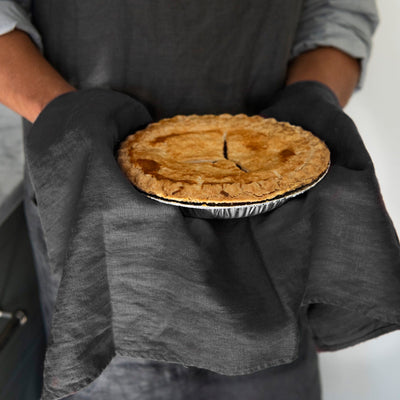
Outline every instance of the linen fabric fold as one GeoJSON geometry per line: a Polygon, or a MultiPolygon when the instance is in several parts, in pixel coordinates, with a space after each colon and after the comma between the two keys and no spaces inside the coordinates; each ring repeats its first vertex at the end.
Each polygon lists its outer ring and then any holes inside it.
{"type": "Polygon", "coordinates": [[[383,201],[375,174],[373,163],[353,122],[342,110],[335,96],[328,87],[318,82],[306,81],[292,84],[280,92],[271,102],[271,106],[261,113],[264,117],[272,117],[298,125],[311,131],[326,143],[331,152],[331,167],[327,176],[308,196],[312,202],[312,211],[309,217],[312,228],[311,244],[309,256],[309,274],[302,304],[308,308],[308,319],[318,347],[323,350],[336,350],[399,328],[400,294],[400,256],[398,238],[383,201]]]}
{"type": "MultiPolygon", "coordinates": [[[[226,220],[192,218],[184,215],[180,208],[155,202],[136,191],[120,170],[115,159],[115,152],[121,139],[152,121],[146,109],[131,97],[103,89],[93,89],[66,94],[51,102],[41,114],[24,141],[28,171],[35,193],[51,267],[61,276],[45,367],[44,399],[56,399],[81,389],[97,377],[115,355],[171,362],[208,369],[226,375],[240,375],[291,362],[297,359],[301,317],[307,312],[318,346],[329,349],[343,347],[397,328],[400,323],[400,290],[399,248],[393,228],[381,202],[372,164],[353,125],[329,104],[322,127],[331,127],[324,138],[332,151],[332,167],[324,181],[311,190],[269,213],[249,218],[226,220]]],[[[279,117],[279,101],[269,111],[279,117]]],[[[282,110],[287,109],[286,100],[282,100],[282,110]]]]}

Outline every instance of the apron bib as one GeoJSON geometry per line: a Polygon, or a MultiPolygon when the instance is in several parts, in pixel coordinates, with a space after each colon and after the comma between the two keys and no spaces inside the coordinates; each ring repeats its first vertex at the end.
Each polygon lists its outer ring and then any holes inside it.
{"type": "Polygon", "coordinates": [[[240,113],[254,114],[263,109],[270,98],[284,83],[287,65],[303,2],[296,0],[203,0],[200,7],[199,1],[131,0],[116,0],[112,2],[66,1],[37,1],[34,10],[34,21],[43,37],[46,57],[71,84],[79,88],[104,87],[131,94],[147,106],[155,119],[172,116],[177,114],[240,113]]]}

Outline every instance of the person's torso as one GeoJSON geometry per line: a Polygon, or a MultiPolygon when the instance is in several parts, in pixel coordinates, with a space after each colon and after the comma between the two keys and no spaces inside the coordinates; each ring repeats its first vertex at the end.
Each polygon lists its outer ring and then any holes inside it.
{"type": "Polygon", "coordinates": [[[202,1],[186,0],[116,0],[112,2],[66,1],[47,0],[34,2],[33,19],[43,37],[46,56],[68,81],[79,88],[96,87],[105,87],[131,94],[143,102],[157,119],[177,114],[232,113],[244,112],[250,115],[259,112],[271,96],[283,85],[292,44],[302,6],[302,0],[206,0],[202,1]]]}

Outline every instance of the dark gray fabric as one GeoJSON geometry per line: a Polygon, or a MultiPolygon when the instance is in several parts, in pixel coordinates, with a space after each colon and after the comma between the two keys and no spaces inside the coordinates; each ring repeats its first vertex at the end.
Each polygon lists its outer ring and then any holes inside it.
{"type": "Polygon", "coordinates": [[[263,370],[250,375],[232,376],[220,375],[208,370],[174,364],[133,359],[126,357],[115,357],[100,377],[82,391],[66,399],[71,400],[105,400],[109,399],[128,400],[236,400],[320,400],[319,375],[315,349],[309,330],[305,328],[302,335],[298,359],[292,363],[263,370]],[[113,381],[104,378],[105,376],[112,377],[113,381]]]}
{"type": "Polygon", "coordinates": [[[358,342],[398,327],[400,303],[399,248],[393,229],[381,203],[372,165],[353,124],[334,103],[331,93],[320,85],[292,86],[268,112],[277,116],[296,109],[299,95],[304,106],[318,111],[315,129],[323,125],[328,145],[332,150],[332,168],[323,182],[311,191],[268,214],[241,220],[204,220],[185,217],[179,209],[153,202],[137,192],[121,173],[113,156],[115,145],[130,131],[149,120],[140,104],[130,98],[109,91],[91,90],[65,95],[52,102],[39,117],[26,141],[26,155],[52,264],[57,269],[63,269],[47,356],[45,398],[56,398],[85,386],[103,370],[114,355],[165,361],[203,368],[226,375],[246,374],[296,360],[300,335],[299,312],[310,305],[309,318],[315,340],[324,348],[338,348],[358,342]]]}
{"type": "MultiPolygon", "coordinates": [[[[36,199],[26,168],[24,174],[24,205],[30,241],[32,245],[32,249],[38,281],[40,301],[46,337],[48,337],[52,316],[54,309],[59,284],[61,277],[61,271],[54,272],[50,268],[46,245],[43,234],[43,230],[38,211],[36,199]]],[[[24,129],[28,129],[26,123],[24,129]]]]}
{"type": "Polygon", "coordinates": [[[46,0],[34,2],[33,21],[43,38],[45,55],[67,80],[79,88],[101,87],[110,88],[133,95],[146,105],[155,119],[176,114],[238,112],[255,113],[265,104],[266,100],[284,84],[287,66],[303,2],[299,0],[236,0],[168,1],[162,0],[140,1],[136,0],[104,2],[46,0]]]}
{"type": "MultiPolygon", "coordinates": [[[[400,248],[398,238],[384,205],[376,178],[372,161],[353,122],[340,108],[334,95],[327,87],[317,82],[299,82],[284,89],[272,102],[272,106],[262,112],[263,116],[291,122],[311,131],[325,141],[331,152],[331,167],[327,176],[309,195],[305,196],[301,213],[311,206],[309,220],[312,226],[308,281],[302,304],[308,307],[308,317],[317,345],[323,350],[337,350],[400,327],[400,248]]],[[[299,238],[293,242],[300,246],[302,242],[299,238]]],[[[277,216],[284,210],[276,211],[277,216]]]]}
{"type": "Polygon", "coordinates": [[[47,357],[47,390],[60,386],[65,393],[87,383],[107,365],[114,353],[197,366],[227,374],[242,374],[292,361],[296,358],[298,342],[297,313],[282,305],[259,256],[258,246],[250,240],[245,246],[237,247],[241,237],[252,237],[251,222],[194,220],[184,217],[179,209],[154,203],[135,191],[120,171],[113,157],[113,146],[132,129],[149,121],[143,108],[127,96],[100,90],[64,95],[52,103],[39,118],[26,140],[26,153],[29,171],[35,191],[51,264],[56,271],[63,270],[47,357]]]}
{"type": "MultiPolygon", "coordinates": [[[[319,46],[326,46],[338,48],[353,57],[361,60],[361,83],[363,82],[366,70],[366,66],[372,43],[372,37],[378,23],[379,19],[375,0],[348,0],[344,2],[340,0],[325,2],[317,0],[304,0],[300,20],[291,52],[291,57],[293,58],[304,52],[319,46]]],[[[40,36],[34,26],[30,23],[28,14],[30,14],[31,6],[31,0],[0,0],[0,33],[10,32],[15,26],[29,34],[39,48],[43,48],[40,36]],[[22,12],[21,7],[26,13],[22,12]]]]}
{"type": "MultiPolygon", "coordinates": [[[[310,331],[302,318],[300,328],[301,333],[298,358],[293,362],[282,366],[269,368],[252,374],[237,376],[224,376],[211,371],[194,367],[185,367],[181,365],[119,356],[114,357],[97,379],[89,385],[73,395],[65,397],[69,400],[107,400],[111,398],[121,400],[176,400],[183,399],[200,400],[217,399],[276,400],[299,399],[320,400],[320,390],[318,366],[314,342],[310,331]]],[[[39,274],[41,300],[47,326],[49,330],[60,278],[60,274],[53,273],[50,269],[35,197],[30,181],[27,177],[25,206],[39,274]]],[[[27,131],[31,127],[25,126],[27,131]]]]}

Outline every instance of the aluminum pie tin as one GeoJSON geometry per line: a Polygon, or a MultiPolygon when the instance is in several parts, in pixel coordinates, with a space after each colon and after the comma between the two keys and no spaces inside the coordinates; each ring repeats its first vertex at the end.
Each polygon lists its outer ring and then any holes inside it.
{"type": "Polygon", "coordinates": [[[158,202],[174,206],[180,207],[185,216],[209,219],[227,219],[244,218],[253,216],[271,211],[275,209],[291,199],[306,192],[318,184],[326,175],[329,169],[329,165],[324,173],[312,183],[295,190],[283,196],[280,196],[271,200],[254,203],[249,203],[223,206],[204,203],[203,204],[197,203],[181,202],[158,197],[147,193],[144,193],[147,197],[158,202]]]}

